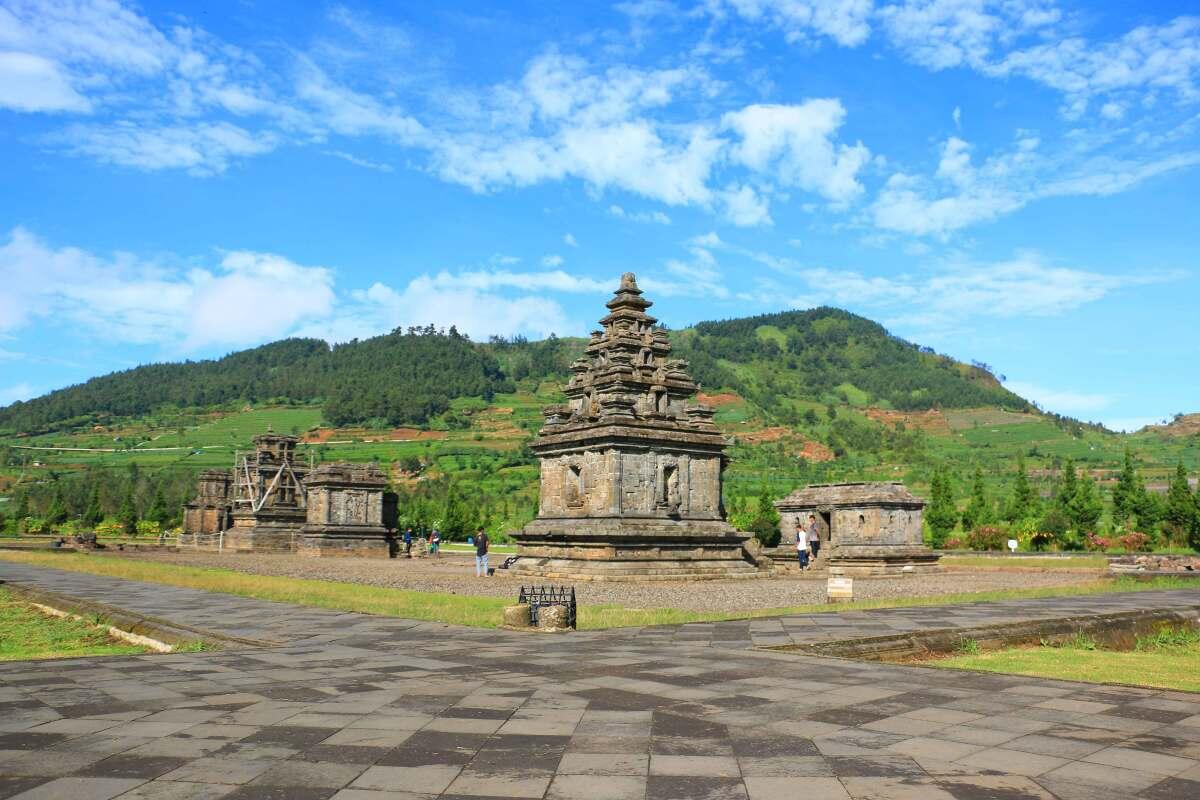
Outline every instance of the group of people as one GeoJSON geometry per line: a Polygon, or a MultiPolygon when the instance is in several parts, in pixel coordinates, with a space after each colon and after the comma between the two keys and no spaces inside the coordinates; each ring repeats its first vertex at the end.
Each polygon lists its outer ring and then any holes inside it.
{"type": "MultiPolygon", "coordinates": [[[[481,526],[476,532],[473,541],[476,552],[476,577],[486,577],[490,575],[488,557],[490,542],[485,530],[481,526]]],[[[420,538],[410,526],[403,532],[404,555],[408,558],[412,558],[412,549],[414,541],[420,538]]],[[[441,534],[437,528],[433,528],[427,536],[428,552],[432,555],[438,555],[441,541],[441,534]]]]}
{"type": "Polygon", "coordinates": [[[795,543],[799,565],[802,571],[808,570],[811,562],[815,562],[819,553],[821,540],[819,528],[815,515],[809,515],[807,527],[802,521],[797,521],[795,543]]]}
{"type": "MultiPolygon", "coordinates": [[[[412,558],[412,549],[414,542],[421,537],[414,532],[411,526],[404,531],[403,538],[405,557],[412,558]]],[[[435,528],[430,531],[427,540],[428,552],[432,555],[438,555],[441,541],[441,533],[435,528]]]]}

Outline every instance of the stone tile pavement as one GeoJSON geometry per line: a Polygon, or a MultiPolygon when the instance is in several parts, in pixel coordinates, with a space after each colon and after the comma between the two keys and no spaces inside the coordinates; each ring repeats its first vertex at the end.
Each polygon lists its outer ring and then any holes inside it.
{"type": "Polygon", "coordinates": [[[805,798],[1012,800],[1019,798],[1200,798],[1200,695],[842,660],[752,649],[756,645],[794,644],[933,627],[971,627],[991,622],[1156,608],[1200,608],[1200,589],[806,616],[739,622],[537,636],[335,612],[0,562],[0,578],[269,644],[202,653],[0,664],[0,798],[262,798],[368,800],[431,798],[805,798]]]}

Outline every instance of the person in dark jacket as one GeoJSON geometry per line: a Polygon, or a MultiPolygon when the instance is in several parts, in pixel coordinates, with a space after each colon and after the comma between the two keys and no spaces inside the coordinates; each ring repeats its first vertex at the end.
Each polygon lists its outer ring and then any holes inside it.
{"type": "Polygon", "coordinates": [[[489,539],[483,528],[479,528],[474,539],[476,550],[476,573],[477,577],[487,577],[489,573],[488,566],[489,539]]]}
{"type": "Polygon", "coordinates": [[[405,547],[405,554],[407,558],[412,558],[411,554],[413,542],[413,531],[411,527],[408,527],[403,535],[403,539],[405,547]]]}

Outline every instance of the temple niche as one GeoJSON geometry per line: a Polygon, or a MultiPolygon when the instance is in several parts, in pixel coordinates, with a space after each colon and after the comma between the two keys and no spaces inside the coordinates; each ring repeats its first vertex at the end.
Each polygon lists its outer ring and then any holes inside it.
{"type": "Polygon", "coordinates": [[[572,363],[572,376],[565,390],[567,404],[544,409],[545,424],[530,446],[540,461],[539,516],[517,534],[520,559],[510,568],[513,573],[582,580],[665,580],[706,578],[757,577],[761,573],[741,547],[748,537],[726,523],[720,494],[726,442],[713,421],[714,409],[692,401],[698,387],[687,372],[687,361],[672,358],[668,335],[646,311],[653,303],[643,298],[633,273],[625,273],[598,331],[592,333],[583,357],[572,363]]]}

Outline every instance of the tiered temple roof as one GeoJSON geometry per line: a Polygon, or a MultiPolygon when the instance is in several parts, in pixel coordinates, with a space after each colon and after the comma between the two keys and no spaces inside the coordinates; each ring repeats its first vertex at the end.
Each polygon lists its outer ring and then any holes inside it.
{"type": "Polygon", "coordinates": [[[670,357],[671,347],[667,332],[656,326],[657,319],[645,312],[653,303],[643,298],[633,273],[625,273],[613,298],[606,305],[610,312],[600,321],[603,328],[592,333],[584,355],[571,364],[572,376],[564,391],[570,401],[566,405],[547,408],[544,436],[586,426],[621,424],[717,434],[711,407],[690,402],[698,387],[689,374],[687,361],[670,357]]]}

